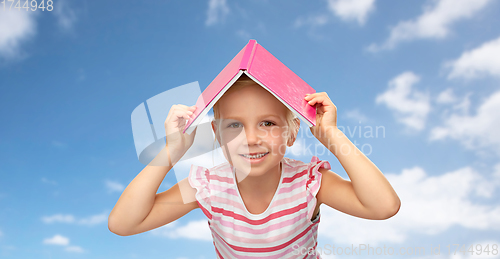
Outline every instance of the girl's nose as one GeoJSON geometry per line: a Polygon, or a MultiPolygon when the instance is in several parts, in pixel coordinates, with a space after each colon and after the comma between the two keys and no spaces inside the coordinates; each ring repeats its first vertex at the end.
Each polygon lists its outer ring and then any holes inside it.
{"type": "Polygon", "coordinates": [[[263,132],[259,132],[259,130],[257,129],[251,128],[253,129],[245,128],[244,131],[244,136],[246,139],[246,144],[249,145],[253,145],[257,144],[257,145],[262,143],[262,138],[263,132]]]}

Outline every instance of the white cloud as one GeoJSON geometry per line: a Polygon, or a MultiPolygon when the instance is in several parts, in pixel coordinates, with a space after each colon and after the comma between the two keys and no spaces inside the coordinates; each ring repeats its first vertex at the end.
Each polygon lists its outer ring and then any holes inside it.
{"type": "Polygon", "coordinates": [[[237,36],[245,40],[249,40],[251,38],[251,34],[247,31],[243,29],[239,29],[241,30],[237,30],[236,33],[237,36]]]}
{"type": "MultiPolygon", "coordinates": [[[[500,131],[498,130],[500,127],[500,115],[498,112],[500,109],[500,91],[497,91],[488,97],[479,107],[475,115],[471,115],[467,113],[452,113],[443,123],[443,125],[433,128],[430,135],[430,140],[441,140],[447,138],[454,139],[458,141],[467,148],[474,150],[491,149],[500,155],[500,131]]],[[[469,107],[468,97],[463,105],[469,107]]]]}
{"type": "Polygon", "coordinates": [[[21,45],[33,37],[36,33],[36,22],[35,20],[36,12],[13,10],[0,10],[0,56],[9,59],[18,58],[22,56],[21,45]]]}
{"type": "Polygon", "coordinates": [[[108,190],[108,192],[117,192],[122,193],[125,188],[125,186],[120,183],[113,181],[106,180],[105,183],[106,187],[108,190]]]}
{"type": "Polygon", "coordinates": [[[91,226],[107,222],[108,217],[108,213],[104,212],[103,213],[95,215],[90,216],[86,218],[79,219],[77,223],[81,225],[84,225],[91,226]]]}
{"type": "Polygon", "coordinates": [[[363,114],[358,110],[360,109],[355,109],[353,110],[352,110],[345,112],[345,117],[353,120],[360,123],[364,122],[365,124],[368,120],[368,118],[363,114]]]}
{"type": "Polygon", "coordinates": [[[456,102],[457,98],[454,94],[452,88],[448,88],[440,93],[436,99],[436,102],[442,104],[447,104],[456,102]]]}
{"type": "Polygon", "coordinates": [[[452,69],[448,76],[448,79],[460,78],[471,79],[486,76],[491,76],[500,77],[500,38],[487,42],[475,49],[465,52],[457,59],[446,63],[444,66],[452,69]]]}
{"type": "Polygon", "coordinates": [[[465,114],[469,113],[470,107],[471,106],[470,97],[472,94],[472,92],[468,92],[463,98],[461,102],[453,106],[453,109],[461,112],[461,114],[465,114]]]}
{"type": "Polygon", "coordinates": [[[329,22],[329,20],[328,16],[323,14],[318,14],[320,15],[311,15],[304,18],[305,17],[300,17],[296,19],[294,23],[294,27],[297,28],[307,25],[313,27],[323,26],[329,22]]]}
{"type": "Polygon", "coordinates": [[[69,252],[79,253],[83,253],[84,251],[81,247],[77,246],[67,246],[65,250],[69,252]]]}
{"type": "Polygon", "coordinates": [[[92,215],[86,218],[76,219],[73,215],[69,214],[54,214],[56,215],[42,217],[42,222],[46,223],[47,224],[58,223],[62,223],[75,224],[91,226],[95,225],[100,224],[107,221],[108,216],[108,212],[102,212],[104,213],[93,215],[92,215]]]}
{"type": "Polygon", "coordinates": [[[358,244],[367,243],[375,245],[386,242],[403,243],[411,236],[416,233],[424,235],[433,235],[445,232],[452,227],[457,226],[471,230],[500,230],[500,206],[492,195],[500,186],[500,164],[495,167],[496,173],[484,176],[470,167],[466,167],[437,176],[428,176],[424,170],[418,166],[402,170],[401,174],[385,174],[398,195],[402,203],[399,212],[391,218],[381,221],[368,220],[354,217],[334,210],[322,204],[321,213],[321,223],[319,227],[320,235],[327,237],[335,243],[350,244],[358,244]],[[476,198],[489,200],[490,204],[472,202],[476,198]]]}
{"type": "Polygon", "coordinates": [[[287,149],[285,153],[285,157],[288,155],[292,154],[295,156],[303,156],[304,150],[305,152],[306,139],[298,136],[294,143],[291,147],[287,147],[287,149]]]}
{"type": "MultiPolygon", "coordinates": [[[[36,19],[40,12],[36,11],[17,10],[17,9],[6,10],[0,9],[0,57],[7,59],[15,59],[22,58],[26,55],[22,50],[22,46],[36,35],[37,29],[37,24],[36,19]]],[[[76,20],[76,16],[74,10],[69,7],[67,0],[57,2],[58,6],[54,8],[52,13],[57,17],[59,26],[65,30],[71,30],[76,20]]]]}
{"type": "Polygon", "coordinates": [[[85,250],[78,246],[69,246],[70,242],[69,238],[66,237],[58,234],[56,234],[51,238],[47,238],[43,240],[43,244],[56,245],[62,246],[66,246],[65,250],[68,252],[79,253],[83,253],[84,251],[85,250]]]}
{"type": "Polygon", "coordinates": [[[386,49],[393,49],[398,44],[405,41],[411,41],[417,39],[442,39],[447,37],[450,33],[450,27],[455,23],[461,20],[473,17],[489,3],[493,0],[439,0],[430,2],[433,3],[425,7],[423,12],[420,16],[413,20],[399,22],[396,26],[391,29],[390,36],[384,43],[379,45],[375,44],[371,44],[367,50],[374,52],[386,49]]]}
{"type": "Polygon", "coordinates": [[[180,226],[178,221],[175,221],[156,229],[151,230],[152,234],[166,237],[174,239],[180,238],[209,241],[212,241],[212,237],[210,229],[207,222],[207,218],[202,220],[196,220],[188,222],[186,225],[180,226]]]}
{"type": "Polygon", "coordinates": [[[424,129],[427,116],[431,109],[429,94],[420,92],[412,89],[413,85],[419,82],[420,77],[411,72],[405,72],[392,79],[389,83],[389,87],[387,91],[376,96],[376,104],[384,104],[395,113],[397,121],[407,126],[412,129],[419,130],[424,129]]]}
{"type": "Polygon", "coordinates": [[[69,244],[69,238],[59,235],[55,235],[54,237],[45,239],[43,241],[44,244],[48,244],[57,245],[65,246],[69,244]]]}
{"type": "Polygon", "coordinates": [[[470,101],[470,96],[472,95],[472,91],[464,95],[461,100],[454,93],[452,88],[448,88],[440,93],[438,95],[435,99],[436,104],[441,104],[444,108],[441,115],[442,120],[446,121],[450,116],[453,113],[468,114],[470,109],[471,102],[470,101]],[[451,110],[449,108],[451,104],[451,110]]]}
{"type": "Polygon", "coordinates": [[[356,21],[359,25],[363,25],[366,21],[368,14],[374,10],[375,6],[375,0],[328,0],[328,7],[331,12],[345,21],[356,21]]]}
{"type": "Polygon", "coordinates": [[[207,18],[204,25],[209,26],[214,25],[218,23],[224,19],[229,13],[229,9],[227,5],[226,0],[209,0],[209,7],[207,11],[207,18]]]}
{"type": "Polygon", "coordinates": [[[60,0],[56,3],[58,4],[57,8],[54,8],[54,13],[56,16],[58,20],[58,24],[60,28],[67,31],[71,31],[77,19],[75,11],[70,7],[68,1],[66,0],[60,0]]]}
{"type": "Polygon", "coordinates": [[[493,172],[494,181],[498,184],[500,184],[500,163],[499,163],[494,166],[494,174],[493,172]]]}
{"type": "MultiPolygon", "coordinates": [[[[364,25],[370,12],[374,11],[375,4],[375,0],[328,0],[327,5],[328,10],[334,15],[338,17],[342,20],[348,22],[356,22],[360,25],[364,25]]],[[[300,17],[296,19],[293,26],[296,28],[307,26],[314,28],[319,27],[325,25],[331,21],[330,15],[325,13],[318,14],[314,14],[303,17],[300,17]]]]}
{"type": "Polygon", "coordinates": [[[51,216],[42,217],[42,221],[47,224],[56,223],[71,223],[75,222],[75,219],[73,215],[67,214],[68,215],[60,214],[56,214],[51,216]]]}

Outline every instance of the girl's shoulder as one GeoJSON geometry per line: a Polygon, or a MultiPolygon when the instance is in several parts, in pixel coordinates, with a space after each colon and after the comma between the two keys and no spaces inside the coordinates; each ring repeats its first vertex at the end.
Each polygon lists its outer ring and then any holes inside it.
{"type": "Polygon", "coordinates": [[[330,166],[329,162],[325,160],[321,160],[316,156],[312,156],[311,161],[307,163],[303,162],[303,161],[285,157],[283,158],[283,162],[287,164],[288,166],[293,167],[301,168],[302,167],[315,167],[319,165],[321,166],[319,167],[330,167],[330,166]]]}
{"type": "Polygon", "coordinates": [[[284,158],[284,162],[294,169],[291,170],[294,174],[293,178],[306,181],[306,189],[310,192],[313,197],[315,197],[320,188],[322,175],[319,170],[320,168],[331,169],[329,162],[325,160],[321,160],[316,156],[312,156],[310,163],[305,163],[299,160],[292,159],[288,158],[284,158]]]}
{"type": "Polygon", "coordinates": [[[224,171],[231,170],[231,167],[229,163],[227,162],[211,167],[204,166],[200,165],[192,164],[191,167],[191,171],[196,170],[200,170],[210,172],[224,171]]]}
{"type": "Polygon", "coordinates": [[[207,184],[213,179],[222,177],[224,178],[228,178],[227,181],[229,181],[231,177],[232,173],[232,166],[227,162],[211,167],[207,167],[199,165],[192,164],[190,170],[188,177],[193,180],[197,180],[202,183],[207,184]]]}

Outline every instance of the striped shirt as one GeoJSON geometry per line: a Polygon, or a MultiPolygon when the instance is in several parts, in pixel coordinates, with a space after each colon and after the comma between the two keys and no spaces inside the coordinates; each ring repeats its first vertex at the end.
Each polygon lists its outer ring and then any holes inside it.
{"type": "Polygon", "coordinates": [[[216,253],[218,258],[270,259],[275,258],[322,258],[316,253],[318,224],[320,220],[320,214],[311,220],[317,203],[316,195],[319,190],[321,181],[321,173],[317,170],[321,167],[331,169],[330,164],[326,161],[321,161],[314,155],[310,163],[306,163],[285,157],[281,160],[282,168],[281,179],[275,194],[268,208],[262,214],[252,214],[246,209],[235,182],[234,169],[228,162],[209,169],[192,164],[188,179],[191,186],[197,190],[195,195],[199,206],[208,219],[208,224],[211,231],[216,253]]]}

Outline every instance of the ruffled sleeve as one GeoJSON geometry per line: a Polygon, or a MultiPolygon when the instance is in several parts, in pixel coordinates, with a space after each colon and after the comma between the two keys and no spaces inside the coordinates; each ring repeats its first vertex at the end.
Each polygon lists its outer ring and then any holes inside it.
{"type": "Polygon", "coordinates": [[[316,196],[320,188],[322,175],[319,171],[320,168],[324,168],[330,170],[331,166],[327,160],[320,161],[318,157],[313,156],[309,164],[308,173],[308,179],[306,184],[306,188],[308,192],[308,199],[307,197],[308,205],[308,218],[311,218],[313,213],[316,206],[316,196]]]}
{"type": "Polygon", "coordinates": [[[206,168],[200,166],[192,165],[188,178],[189,184],[197,190],[195,196],[196,199],[200,208],[203,212],[208,218],[210,220],[212,219],[210,199],[210,191],[209,187],[210,177],[210,171],[206,168]]]}

